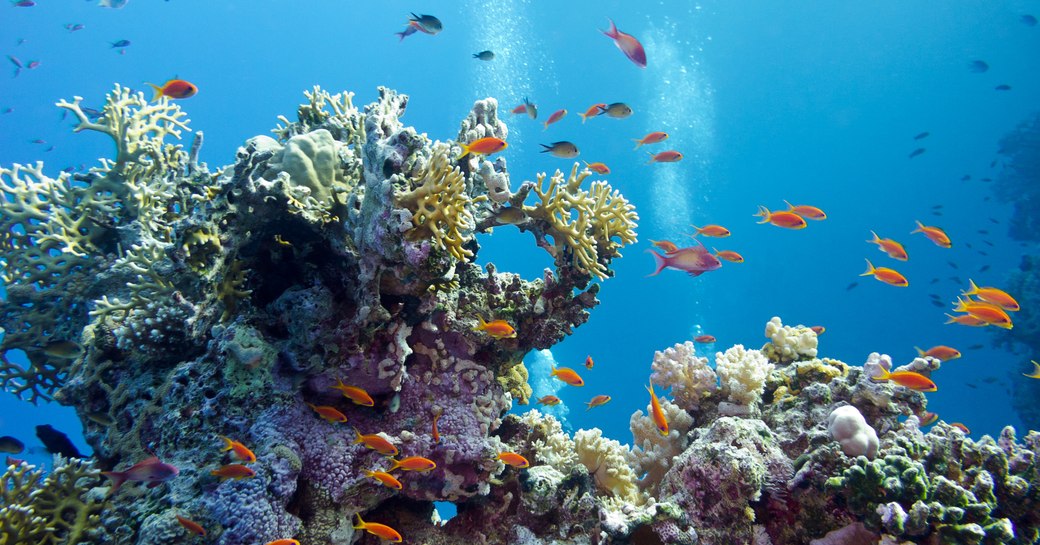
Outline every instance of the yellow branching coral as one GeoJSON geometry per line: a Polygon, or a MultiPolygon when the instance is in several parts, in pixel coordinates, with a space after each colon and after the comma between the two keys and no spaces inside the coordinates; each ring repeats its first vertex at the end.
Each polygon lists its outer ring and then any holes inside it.
{"type": "Polygon", "coordinates": [[[458,167],[452,167],[449,158],[450,147],[442,143],[435,143],[428,166],[422,174],[411,181],[415,189],[395,195],[396,204],[412,211],[412,229],[406,233],[406,237],[412,240],[431,238],[439,248],[448,252],[456,259],[461,261],[474,255],[464,245],[472,239],[475,225],[472,209],[473,202],[487,198],[483,196],[472,199],[467,192],[465,177],[458,167]]]}
{"type": "Polygon", "coordinates": [[[567,178],[558,169],[545,185],[546,173],[539,174],[533,189],[539,200],[534,206],[524,206],[524,211],[530,217],[548,224],[547,234],[552,237],[554,257],[569,254],[573,265],[580,270],[602,279],[608,277],[608,270],[604,260],[620,256],[619,247],[637,241],[635,230],[638,218],[634,207],[617,191],[604,181],[593,182],[589,191],[582,190],[580,185],[592,173],[587,170],[578,171],[579,166],[576,162],[567,178]]]}
{"type": "Polygon", "coordinates": [[[580,430],[574,434],[574,443],[579,460],[593,476],[596,483],[599,488],[617,498],[634,505],[642,505],[648,499],[640,490],[637,484],[638,477],[628,463],[629,449],[615,440],[605,438],[597,427],[590,430],[580,430]]]}
{"type": "Polygon", "coordinates": [[[351,103],[354,93],[345,91],[340,93],[332,94],[318,86],[314,86],[312,91],[303,91],[309,102],[300,105],[297,111],[298,123],[293,123],[283,116],[277,116],[284,126],[280,124],[272,131],[284,142],[292,137],[312,131],[318,128],[328,129],[336,139],[355,147],[358,158],[360,159],[360,145],[365,142],[364,115],[351,103]]]}
{"type": "Polygon", "coordinates": [[[91,462],[56,458],[54,469],[45,478],[42,471],[26,464],[10,465],[0,479],[0,497],[3,501],[0,511],[0,545],[51,545],[88,543],[101,541],[105,531],[99,516],[106,507],[99,495],[90,493],[91,487],[100,481],[100,473],[91,462]]]}

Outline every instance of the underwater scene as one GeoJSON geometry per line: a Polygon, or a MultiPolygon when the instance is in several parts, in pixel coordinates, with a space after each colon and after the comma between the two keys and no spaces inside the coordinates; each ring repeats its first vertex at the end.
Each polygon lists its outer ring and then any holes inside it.
{"type": "Polygon", "coordinates": [[[1040,364],[1040,4],[1033,2],[705,2],[388,1],[8,0],[0,13],[0,387],[0,545],[373,545],[387,542],[426,545],[1032,544],[1040,539],[1040,364]]]}

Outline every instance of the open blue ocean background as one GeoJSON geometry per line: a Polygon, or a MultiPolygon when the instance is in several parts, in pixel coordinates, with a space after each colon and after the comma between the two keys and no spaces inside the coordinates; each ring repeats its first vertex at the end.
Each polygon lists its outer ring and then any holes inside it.
{"type": "MultiPolygon", "coordinates": [[[[982,180],[999,176],[998,140],[1040,107],[1040,27],[1023,24],[1022,14],[1040,15],[1038,2],[819,2],[790,5],[775,2],[401,1],[312,0],[272,1],[131,0],[122,10],[74,0],[38,0],[34,7],[0,6],[0,53],[40,65],[13,78],[14,65],[0,59],[0,118],[0,164],[44,162],[50,175],[113,153],[108,138],[94,133],[74,134],[54,102],[82,95],[85,104],[98,109],[115,82],[152,94],[145,84],[180,77],[198,85],[199,95],[181,102],[193,129],[206,132],[201,156],[212,168],[233,162],[236,148],[253,135],[270,133],[280,114],[292,118],[311,86],[356,91],[355,105],[373,102],[381,84],[411,96],[405,121],[433,139],[452,139],[475,100],[494,96],[509,127],[507,158],[514,189],[540,172],[571,168],[572,161],[541,154],[539,144],[569,139],[581,148],[580,160],[605,162],[614,171],[606,178],[638,208],[640,241],[612,264],[617,276],[604,282],[592,319],[551,351],[558,365],[580,368],[588,354],[596,361],[583,387],[561,389],[571,429],[598,427],[622,442],[630,442],[629,416],[649,403],[645,388],[654,351],[709,333],[719,342],[699,348],[708,357],[734,344],[760,348],[766,321],[777,315],[787,324],[824,325],[819,354],[860,366],[872,351],[890,354],[898,366],[914,358],[914,346],[952,345],[965,353],[932,376],[940,390],[928,395],[930,409],[949,422],[964,422],[976,438],[1024,422],[1012,408],[1013,381],[1025,381],[1023,362],[1040,357],[993,346],[997,331],[943,324],[955,298],[969,281],[1001,287],[1026,250],[1007,236],[1008,209],[982,180]],[[707,246],[739,251],[747,260],[694,278],[672,270],[653,278],[649,239],[686,243],[691,224],[725,224],[734,234],[727,239],[704,239],[707,246]],[[798,232],[754,223],[757,205],[783,209],[783,200],[822,207],[830,217],[798,232]],[[602,33],[608,16],[647,47],[648,68],[635,67],[602,33]],[[632,139],[662,129],[672,138],[648,149],[681,151],[686,159],[675,164],[647,164],[646,150],[633,151],[632,139]],[[442,33],[397,39],[410,12],[436,15],[445,25],[442,33]],[[577,114],[596,102],[626,102],[636,111],[629,119],[594,118],[583,124],[577,114]],[[906,274],[911,287],[899,289],[862,276],[866,258],[906,274]],[[891,260],[867,242],[871,230],[904,243],[911,257],[906,264],[891,260]],[[915,220],[945,228],[955,247],[943,250],[913,231],[915,220]],[[527,96],[540,107],[539,121],[508,113],[527,96]],[[586,412],[583,404],[596,394],[612,395],[610,404],[586,412]],[[544,131],[542,121],[560,107],[571,113],[544,131]],[[489,63],[471,57],[486,48],[497,54],[489,63]],[[976,74],[968,65],[979,59],[990,70],[976,74]],[[64,25],[78,23],[85,28],[71,33],[64,25]],[[931,304],[934,293],[946,306],[931,304]]],[[[53,403],[34,406],[0,394],[0,432],[26,441],[30,463],[50,461],[34,436],[34,426],[46,423],[66,432],[87,453],[76,414],[53,403]]],[[[481,239],[480,260],[534,279],[552,262],[528,235],[503,226],[481,239]]]]}

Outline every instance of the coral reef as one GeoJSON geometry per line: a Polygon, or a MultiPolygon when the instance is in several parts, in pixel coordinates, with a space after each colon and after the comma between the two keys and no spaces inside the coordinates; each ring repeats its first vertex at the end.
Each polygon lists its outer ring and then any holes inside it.
{"type": "Polygon", "coordinates": [[[111,538],[101,522],[101,516],[112,507],[99,488],[101,475],[92,462],[55,456],[53,468],[47,473],[23,462],[8,465],[5,473],[0,476],[0,544],[9,545],[92,544],[111,538]]]}

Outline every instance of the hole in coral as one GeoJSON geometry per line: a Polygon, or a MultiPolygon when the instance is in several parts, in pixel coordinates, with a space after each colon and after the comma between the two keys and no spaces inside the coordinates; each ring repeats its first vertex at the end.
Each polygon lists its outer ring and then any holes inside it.
{"type": "Polygon", "coordinates": [[[437,512],[439,517],[443,524],[455,517],[458,513],[458,508],[454,503],[445,501],[434,502],[434,507],[437,512]]]}
{"type": "Polygon", "coordinates": [[[217,391],[211,388],[207,388],[203,390],[203,396],[207,399],[214,399],[217,395],[217,391]]]}

